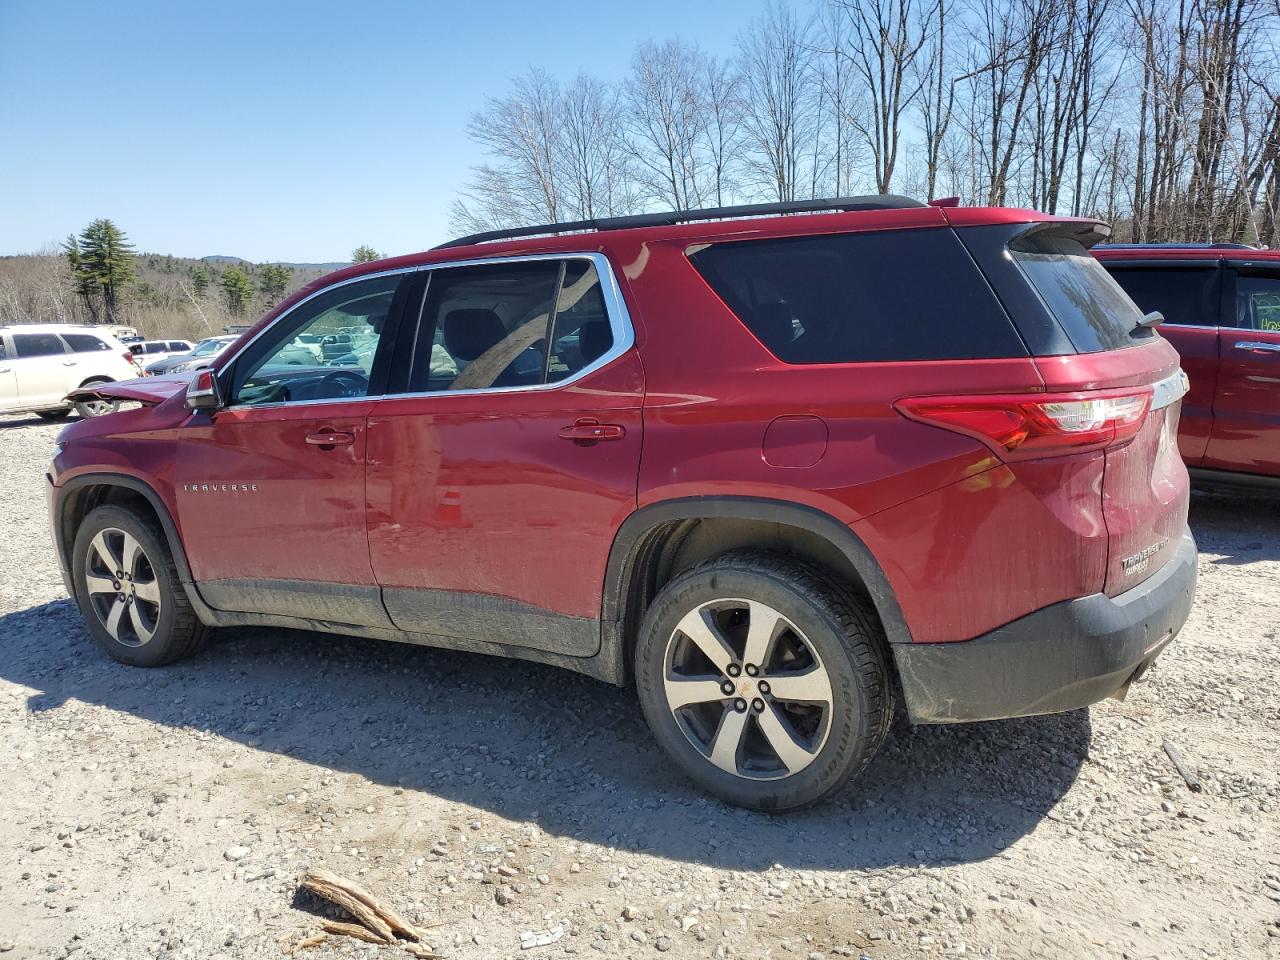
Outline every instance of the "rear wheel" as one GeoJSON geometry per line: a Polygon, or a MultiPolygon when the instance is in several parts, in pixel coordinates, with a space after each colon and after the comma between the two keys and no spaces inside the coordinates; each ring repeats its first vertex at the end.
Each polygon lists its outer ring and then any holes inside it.
{"type": "Polygon", "coordinates": [[[207,631],[196,617],[179,580],[164,534],[152,517],[143,517],[124,507],[109,505],[93,509],[80,525],[73,548],[72,567],[77,602],[95,640],[112,658],[135,666],[156,666],[176,661],[199,650],[207,631]]]}
{"type": "Polygon", "coordinates": [[[726,802],[762,810],[781,811],[809,805],[830,796],[866,767],[883,742],[892,721],[893,700],[881,629],[869,607],[820,570],[801,561],[769,554],[741,551],[714,558],[677,577],[658,595],[645,617],[636,651],[637,691],[647,720],[658,742],[690,777],[726,802]]]}
{"type": "Polygon", "coordinates": [[[75,411],[83,418],[93,418],[115,412],[119,409],[120,401],[96,398],[75,403],[75,411]]]}

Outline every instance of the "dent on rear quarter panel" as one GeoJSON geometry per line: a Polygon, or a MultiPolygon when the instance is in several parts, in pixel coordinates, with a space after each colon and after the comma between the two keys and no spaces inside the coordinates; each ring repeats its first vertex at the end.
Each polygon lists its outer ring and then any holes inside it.
{"type": "Polygon", "coordinates": [[[1049,604],[1099,592],[1103,588],[1107,555],[1107,531],[1103,521],[1100,491],[1105,457],[1098,452],[1074,456],[1001,465],[854,523],[851,527],[880,559],[915,642],[952,642],[973,638],[1049,604]]]}

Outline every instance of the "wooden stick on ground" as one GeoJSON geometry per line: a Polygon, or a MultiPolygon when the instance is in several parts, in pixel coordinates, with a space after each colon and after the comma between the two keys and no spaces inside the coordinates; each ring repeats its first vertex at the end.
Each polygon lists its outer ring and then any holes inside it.
{"type": "Polygon", "coordinates": [[[419,932],[392,909],[384,905],[365,889],[354,882],[323,868],[316,867],[309,870],[300,881],[302,887],[344,909],[380,939],[372,942],[388,944],[394,942],[397,934],[412,941],[421,940],[419,932]]]}
{"type": "Polygon", "coordinates": [[[327,933],[351,937],[368,943],[383,944],[387,942],[365,927],[358,924],[329,920],[323,920],[322,929],[327,933]]]}
{"type": "Polygon", "coordinates": [[[1201,792],[1203,788],[1197,777],[1184,763],[1177,747],[1172,741],[1165,739],[1162,746],[1169,758],[1192,792],[1201,792]]]}

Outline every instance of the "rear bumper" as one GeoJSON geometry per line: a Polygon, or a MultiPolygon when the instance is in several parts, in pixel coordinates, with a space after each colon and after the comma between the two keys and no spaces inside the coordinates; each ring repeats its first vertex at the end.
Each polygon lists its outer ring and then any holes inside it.
{"type": "Polygon", "coordinates": [[[1152,663],[1183,626],[1192,606],[1197,573],[1197,550],[1189,530],[1184,533],[1172,556],[1158,572],[1128,592],[1112,598],[1097,594],[1048,606],[973,640],[953,643],[903,643],[891,645],[909,715],[914,723],[955,723],[1053,713],[1080,708],[1119,693],[1152,663]]]}

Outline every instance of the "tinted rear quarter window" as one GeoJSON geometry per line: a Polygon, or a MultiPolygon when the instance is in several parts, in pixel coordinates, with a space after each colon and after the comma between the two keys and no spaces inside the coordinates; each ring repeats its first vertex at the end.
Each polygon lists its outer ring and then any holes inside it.
{"type": "Polygon", "coordinates": [[[931,228],[719,243],[691,251],[690,260],[718,295],[775,356],[786,362],[798,364],[1013,357],[1027,355],[1023,343],[977,267],[951,230],[931,228]]]}
{"type": "Polygon", "coordinates": [[[1009,247],[1014,259],[1064,330],[1077,351],[1085,353],[1117,349],[1135,345],[1154,335],[1152,331],[1137,326],[1144,315],[1119,285],[1081,243],[1071,238],[1041,232],[1014,241],[1009,247]]]}
{"type": "Polygon", "coordinates": [[[1219,270],[1215,267],[1125,267],[1123,263],[1111,262],[1105,264],[1113,277],[1143,313],[1158,311],[1164,316],[1166,323],[1177,325],[1217,326],[1219,322],[1219,270]]]}

